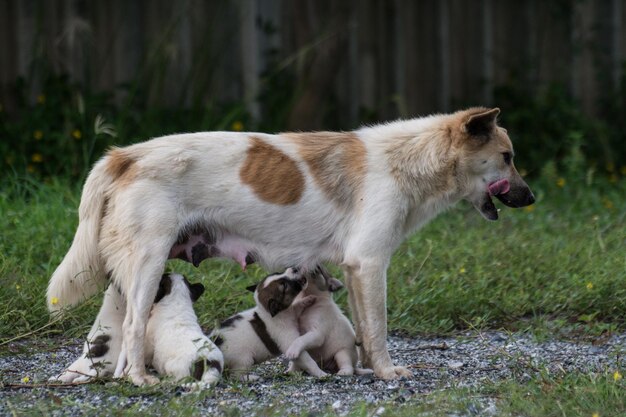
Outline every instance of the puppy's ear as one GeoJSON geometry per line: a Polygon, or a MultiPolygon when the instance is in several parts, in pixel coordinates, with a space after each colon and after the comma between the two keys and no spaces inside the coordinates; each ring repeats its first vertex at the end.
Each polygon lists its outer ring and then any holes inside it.
{"type": "Polygon", "coordinates": [[[273,299],[268,300],[268,309],[270,313],[271,316],[273,317],[283,310],[283,309],[280,303],[273,299]]]}
{"type": "Polygon", "coordinates": [[[196,284],[192,284],[189,288],[192,302],[196,302],[204,292],[205,288],[203,284],[199,283],[194,283],[196,284]]]}
{"type": "Polygon", "coordinates": [[[251,285],[247,287],[246,288],[247,291],[252,292],[254,293],[258,285],[259,284],[254,284],[252,285],[251,285]]]}
{"type": "Polygon", "coordinates": [[[331,277],[332,278],[329,278],[327,282],[328,286],[328,291],[331,292],[335,292],[340,290],[340,289],[344,288],[344,284],[339,280],[335,278],[331,277]]]}

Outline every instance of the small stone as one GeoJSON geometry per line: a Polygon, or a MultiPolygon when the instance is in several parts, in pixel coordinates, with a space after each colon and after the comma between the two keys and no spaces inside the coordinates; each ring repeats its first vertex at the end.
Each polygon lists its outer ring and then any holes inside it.
{"type": "Polygon", "coordinates": [[[448,362],[448,367],[451,369],[458,369],[464,366],[464,363],[460,361],[452,361],[448,362]]]}
{"type": "Polygon", "coordinates": [[[383,414],[385,410],[385,407],[380,407],[376,410],[375,415],[378,416],[379,416],[383,414]]]}
{"type": "Polygon", "coordinates": [[[332,407],[333,410],[338,410],[341,406],[341,402],[342,401],[338,400],[334,402],[331,407],[332,407]]]}

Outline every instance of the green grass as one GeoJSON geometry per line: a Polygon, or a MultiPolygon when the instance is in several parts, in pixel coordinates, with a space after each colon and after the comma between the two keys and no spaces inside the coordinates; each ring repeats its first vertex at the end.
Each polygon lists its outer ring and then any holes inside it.
{"type": "MultiPolygon", "coordinates": [[[[502,209],[499,222],[485,222],[477,212],[464,203],[443,214],[404,243],[395,254],[388,275],[388,305],[390,329],[411,333],[446,333],[470,327],[501,327],[513,330],[550,328],[550,332],[566,330],[602,332],[625,328],[626,306],[626,204],[626,180],[617,183],[597,182],[591,187],[584,182],[567,181],[564,187],[555,186],[554,181],[537,181],[531,184],[539,200],[531,209],[502,209]]],[[[38,337],[53,331],[77,335],[84,334],[96,313],[101,297],[95,297],[76,309],[60,322],[50,322],[45,308],[45,289],[49,277],[66,252],[75,231],[80,189],[60,181],[43,184],[22,179],[4,183],[0,193],[0,283],[0,342],[32,332],[38,337]]],[[[245,286],[262,277],[265,272],[254,266],[244,273],[235,263],[221,260],[208,260],[198,270],[181,261],[171,261],[167,268],[184,273],[191,281],[200,280],[211,286],[196,306],[201,323],[210,328],[215,321],[253,304],[245,286]]],[[[338,301],[345,306],[346,296],[343,292],[338,301]]]]}

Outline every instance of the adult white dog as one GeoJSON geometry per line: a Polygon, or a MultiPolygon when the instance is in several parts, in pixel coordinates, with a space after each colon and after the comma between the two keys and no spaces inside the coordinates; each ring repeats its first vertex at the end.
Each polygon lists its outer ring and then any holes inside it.
{"type": "Polygon", "coordinates": [[[79,212],[79,225],[71,248],[53,275],[48,288],[48,303],[51,310],[74,304],[97,291],[110,276],[122,290],[128,302],[123,328],[132,381],[136,384],[156,382],[144,370],[144,338],[148,317],[167,259],[177,257],[197,264],[211,256],[231,257],[244,266],[255,260],[272,272],[294,265],[307,270],[326,260],[343,266],[357,339],[363,345],[362,364],[374,370],[377,376],[388,379],[411,375],[406,368],[393,365],[386,346],[386,271],[391,255],[406,236],[458,200],[468,200],[488,219],[495,220],[499,216],[490,196],[496,196],[508,206],[522,207],[535,201],[530,190],[513,167],[513,148],[505,130],[495,124],[499,109],[474,108],[464,111],[368,127],[352,132],[285,133],[277,134],[218,132],[173,135],[118,149],[113,149],[95,165],[84,186],[79,212]]]}

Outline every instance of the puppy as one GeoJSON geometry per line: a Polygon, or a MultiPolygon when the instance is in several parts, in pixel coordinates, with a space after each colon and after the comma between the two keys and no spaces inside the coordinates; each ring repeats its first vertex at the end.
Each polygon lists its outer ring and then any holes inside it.
{"type": "MultiPolygon", "coordinates": [[[[167,375],[177,381],[191,376],[199,382],[183,385],[191,389],[203,389],[214,385],[219,381],[224,363],[223,355],[213,342],[206,337],[200,327],[192,305],[203,293],[205,289],[201,283],[191,284],[181,274],[163,274],[146,329],[145,350],[146,362],[151,364],[160,375],[167,375]]],[[[124,351],[117,367],[123,369],[126,360],[124,351]]],[[[131,369],[125,369],[126,374],[131,369]]]]}
{"type": "MultiPolygon", "coordinates": [[[[280,355],[299,337],[298,320],[303,311],[315,303],[315,296],[302,297],[302,291],[308,287],[306,277],[294,268],[289,268],[283,272],[269,275],[258,284],[247,288],[254,291],[255,307],[237,314],[225,320],[210,336],[223,352],[225,366],[242,379],[253,380],[259,378],[254,375],[244,375],[251,366],[280,355]]],[[[305,350],[299,357],[293,358],[294,363],[301,369],[316,377],[322,377],[328,375],[317,366],[317,364],[305,350]]]]}
{"type": "Polygon", "coordinates": [[[103,377],[113,375],[122,346],[122,326],[126,311],[126,303],[118,288],[111,284],[105,293],[101,309],[87,337],[81,356],[74,362],[60,375],[51,377],[49,381],[56,381],[64,383],[72,383],[85,382],[95,377],[103,377]]]}
{"type": "Polygon", "coordinates": [[[291,360],[289,372],[293,372],[299,369],[297,365],[293,360],[299,357],[304,351],[308,352],[322,369],[342,375],[365,374],[374,373],[369,369],[356,368],[358,357],[355,332],[349,320],[341,311],[333,299],[332,293],[343,288],[343,284],[338,280],[330,276],[324,268],[320,266],[307,276],[309,284],[304,291],[304,296],[315,296],[316,302],[300,314],[299,325],[301,335],[293,341],[285,353],[286,358],[291,360]]]}

